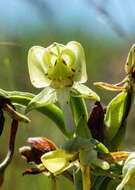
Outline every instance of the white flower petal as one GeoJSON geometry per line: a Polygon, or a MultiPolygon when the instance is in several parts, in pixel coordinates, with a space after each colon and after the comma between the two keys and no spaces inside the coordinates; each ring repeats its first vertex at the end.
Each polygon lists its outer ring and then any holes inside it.
{"type": "Polygon", "coordinates": [[[62,53],[62,57],[66,63],[67,65],[68,66],[72,68],[72,66],[74,70],[74,67],[76,59],[74,52],[70,49],[68,48],[64,48],[66,49],[63,49],[62,53]]]}
{"type": "Polygon", "coordinates": [[[74,53],[76,57],[76,74],[74,78],[74,81],[82,83],[85,83],[87,80],[86,65],[84,50],[80,43],[73,41],[72,41],[67,44],[67,48],[71,49],[74,53]]]}
{"type": "Polygon", "coordinates": [[[51,81],[48,79],[46,75],[47,71],[47,65],[44,63],[43,58],[44,55],[46,50],[45,48],[38,46],[34,46],[29,50],[28,55],[28,66],[30,77],[32,83],[35,87],[40,88],[45,87],[50,85],[51,81]]]}

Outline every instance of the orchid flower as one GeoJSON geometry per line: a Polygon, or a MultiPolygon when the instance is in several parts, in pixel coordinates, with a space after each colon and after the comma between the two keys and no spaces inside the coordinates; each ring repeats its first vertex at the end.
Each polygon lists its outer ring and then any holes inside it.
{"type": "Polygon", "coordinates": [[[65,124],[67,125],[67,131],[72,132],[71,126],[73,125],[72,119],[69,106],[66,105],[69,104],[70,96],[81,97],[95,100],[99,102],[99,96],[93,91],[84,85],[83,85],[87,80],[85,57],[83,48],[79,42],[72,41],[65,45],[54,43],[46,48],[38,46],[34,46],[29,50],[28,55],[28,67],[29,71],[30,79],[33,85],[37,88],[45,88],[36,96],[35,96],[29,104],[27,109],[28,111],[36,107],[44,106],[48,104],[58,102],[60,106],[64,113],[65,124]]]}

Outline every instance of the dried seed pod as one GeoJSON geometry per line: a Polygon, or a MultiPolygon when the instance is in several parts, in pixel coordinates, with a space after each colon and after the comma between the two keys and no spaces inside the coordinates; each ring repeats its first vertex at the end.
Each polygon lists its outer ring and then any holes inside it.
{"type": "Polygon", "coordinates": [[[24,146],[19,149],[19,151],[23,157],[28,161],[26,162],[33,162],[37,164],[40,164],[41,162],[41,156],[46,153],[54,150],[57,148],[55,144],[51,141],[48,139],[44,137],[32,137],[27,139],[29,140],[27,141],[31,146],[32,147],[26,146],[24,146]]]}
{"type": "Polygon", "coordinates": [[[105,111],[100,102],[96,102],[93,108],[88,121],[88,126],[91,132],[93,138],[94,138],[100,141],[101,142],[103,142],[104,138],[104,117],[105,111]]]}

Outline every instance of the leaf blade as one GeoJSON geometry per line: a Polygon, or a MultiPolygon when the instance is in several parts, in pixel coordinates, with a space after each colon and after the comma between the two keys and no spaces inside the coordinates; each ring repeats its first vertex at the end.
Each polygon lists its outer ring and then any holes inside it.
{"type": "Polygon", "coordinates": [[[106,128],[105,133],[105,135],[109,141],[113,139],[113,138],[116,134],[121,125],[125,111],[127,101],[127,97],[128,93],[125,91],[123,91],[114,98],[112,100],[108,105],[107,108],[104,120],[106,128]]]}

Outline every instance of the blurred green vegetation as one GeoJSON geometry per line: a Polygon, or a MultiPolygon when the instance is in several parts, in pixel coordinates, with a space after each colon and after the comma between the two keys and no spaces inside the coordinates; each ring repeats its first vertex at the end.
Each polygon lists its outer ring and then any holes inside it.
{"type": "MultiPolygon", "coordinates": [[[[89,33],[77,27],[72,26],[72,28],[64,28],[53,27],[49,26],[48,32],[31,30],[27,33],[21,37],[14,36],[6,38],[6,35],[3,41],[0,41],[0,88],[7,90],[16,90],[33,92],[37,94],[39,91],[32,86],[28,75],[27,62],[27,53],[29,48],[34,45],[48,46],[50,44],[55,41],[61,43],[66,43],[73,40],[78,41],[82,44],[85,50],[86,57],[87,63],[88,80],[87,85],[97,92],[101,97],[102,102],[106,105],[116,93],[107,92],[98,89],[93,86],[93,82],[98,81],[104,81],[114,83],[121,81],[124,77],[124,66],[129,48],[129,44],[121,40],[117,40],[113,38],[105,38],[99,36],[95,33],[89,33]]],[[[49,190],[51,186],[50,179],[42,175],[26,176],[22,177],[22,173],[28,166],[25,162],[20,156],[17,149],[25,144],[28,137],[39,136],[45,136],[53,140],[57,145],[61,145],[64,142],[65,138],[57,128],[54,123],[44,116],[37,112],[33,111],[29,116],[31,120],[31,124],[21,124],[19,128],[16,141],[16,145],[14,158],[6,173],[5,178],[4,184],[2,188],[4,190],[23,190],[27,189],[32,190],[49,190]]],[[[127,148],[134,149],[135,145],[134,134],[132,134],[134,129],[134,107],[131,111],[131,115],[129,119],[127,134],[123,146],[127,148]]],[[[2,161],[6,154],[9,132],[9,120],[7,115],[6,117],[7,119],[4,131],[0,140],[0,160],[2,161]]],[[[59,176],[57,179],[59,190],[72,190],[73,188],[72,184],[67,180],[59,176]]],[[[88,102],[89,110],[92,105],[88,102]]],[[[0,39],[2,39],[2,33],[0,39]]]]}

